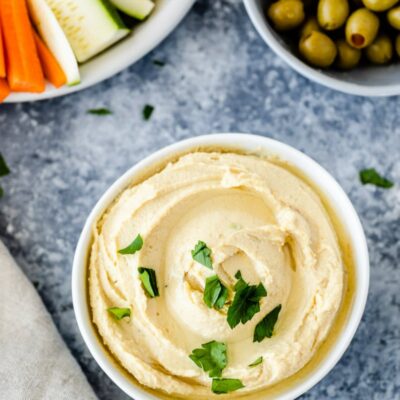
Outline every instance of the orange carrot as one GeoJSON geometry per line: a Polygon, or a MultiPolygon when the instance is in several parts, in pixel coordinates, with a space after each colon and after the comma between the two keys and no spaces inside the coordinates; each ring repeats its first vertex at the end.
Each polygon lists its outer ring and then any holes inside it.
{"type": "Polygon", "coordinates": [[[34,36],[38,54],[44,74],[45,78],[54,86],[58,88],[66,84],[67,79],[65,74],[58,63],[56,59],[36,32],[34,32],[34,36]]]}
{"type": "Polygon", "coordinates": [[[10,89],[7,82],[4,78],[0,78],[0,103],[9,95],[10,91],[10,89]]]}
{"type": "Polygon", "coordinates": [[[4,78],[6,75],[5,61],[3,43],[2,33],[1,24],[1,20],[0,23],[0,78],[4,78]]]}
{"type": "Polygon", "coordinates": [[[9,85],[12,91],[41,92],[45,90],[45,82],[36,48],[32,29],[25,0],[0,0],[1,18],[6,54],[6,72],[9,85]]]}

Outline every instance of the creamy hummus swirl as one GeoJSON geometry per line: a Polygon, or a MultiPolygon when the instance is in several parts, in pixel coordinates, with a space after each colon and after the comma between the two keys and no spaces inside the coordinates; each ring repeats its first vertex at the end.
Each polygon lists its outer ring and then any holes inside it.
{"type": "Polygon", "coordinates": [[[336,234],[327,211],[316,192],[304,181],[282,166],[257,156],[212,152],[194,152],[183,156],[143,182],[126,189],[104,214],[94,228],[94,241],[90,256],[89,289],[93,320],[105,344],[117,360],[143,385],[183,398],[213,398],[210,377],[189,358],[189,354],[204,343],[214,340],[227,343],[228,364],[222,377],[240,379],[246,387],[228,395],[234,397],[259,391],[296,373],[309,361],[330,330],[342,300],[344,268],[336,234]],[[236,280],[234,276],[239,269],[248,283],[264,285],[269,294],[260,301],[261,310],[248,322],[231,329],[227,322],[226,308],[219,311],[207,307],[203,300],[206,277],[217,274],[231,292],[236,280]],[[265,338],[261,343],[253,343],[253,333],[258,322],[279,303],[282,307],[272,338],[265,338]],[[160,296],[155,298],[147,297],[138,276],[139,265],[155,269],[160,296]],[[212,249],[214,271],[192,260],[191,251],[200,239],[212,249]],[[117,251],[130,244],[138,233],[144,238],[143,248],[133,255],[122,255],[117,251]],[[129,307],[132,311],[132,317],[117,321],[106,311],[110,307],[129,307]],[[264,361],[255,368],[248,366],[261,356],[264,361]]]}

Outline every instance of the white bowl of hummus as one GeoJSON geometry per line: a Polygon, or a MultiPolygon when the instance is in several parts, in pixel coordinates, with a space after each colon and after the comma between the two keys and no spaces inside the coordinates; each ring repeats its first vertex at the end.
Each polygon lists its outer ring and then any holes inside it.
{"type": "Polygon", "coordinates": [[[127,394],[137,400],[239,398],[263,400],[295,399],[320,381],[336,364],[348,346],[358,326],[366,303],[369,281],[369,265],[367,244],[360,221],[348,197],[329,173],[306,155],[283,143],[257,135],[228,133],[201,136],[179,142],[156,152],[134,166],[113,184],[99,200],[85,223],[75,254],[72,277],[73,304],[80,331],[91,353],[105,373],[127,394]]]}

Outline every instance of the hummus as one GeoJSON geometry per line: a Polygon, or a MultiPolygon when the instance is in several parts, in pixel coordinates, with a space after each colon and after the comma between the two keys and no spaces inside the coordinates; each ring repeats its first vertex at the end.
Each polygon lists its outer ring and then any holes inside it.
{"type": "Polygon", "coordinates": [[[89,275],[89,294],[93,320],[104,343],[119,363],[143,385],[181,398],[213,398],[210,377],[189,358],[192,351],[213,340],[226,343],[228,362],[222,377],[240,379],[245,387],[229,394],[234,397],[257,392],[294,374],[307,364],[330,331],[342,301],[344,281],[344,265],[336,233],[327,211],[318,195],[307,183],[284,166],[257,156],[214,152],[194,152],[185,155],[142,182],[127,188],[105,212],[94,228],[94,241],[90,256],[89,275]],[[268,294],[260,300],[260,311],[248,322],[231,329],[227,322],[227,307],[220,309],[208,308],[203,299],[206,278],[217,274],[232,296],[238,269],[249,284],[263,284],[268,294]],[[266,338],[259,343],[252,342],[256,325],[278,305],[282,305],[272,338],[266,338]],[[141,265],[155,270],[160,296],[152,298],[147,295],[140,281],[138,269],[141,265]],[[199,240],[204,241],[212,251],[213,271],[192,259],[191,251],[199,240]],[[144,243],[141,250],[132,255],[119,255],[118,250],[127,247],[138,234],[142,236],[144,243]],[[106,310],[111,307],[131,308],[131,317],[118,321],[106,310]],[[254,367],[248,366],[262,356],[264,362],[254,367]]]}

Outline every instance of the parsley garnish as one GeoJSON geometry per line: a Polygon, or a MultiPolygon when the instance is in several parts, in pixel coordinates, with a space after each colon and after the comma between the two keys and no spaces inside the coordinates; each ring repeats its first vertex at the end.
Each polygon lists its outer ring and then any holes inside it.
{"type": "Polygon", "coordinates": [[[242,380],[236,379],[218,378],[214,378],[212,382],[212,391],[217,394],[222,394],[231,392],[245,387],[241,381],[242,380]]]}
{"type": "Polygon", "coordinates": [[[143,245],[143,240],[139,233],[134,240],[133,239],[132,243],[125,248],[117,251],[121,254],[127,255],[125,254],[133,254],[140,250],[142,250],[141,249],[143,245]]]}
{"type": "Polygon", "coordinates": [[[212,276],[207,278],[204,292],[203,299],[206,305],[210,308],[214,308],[220,310],[224,305],[226,301],[228,294],[228,289],[222,284],[217,275],[212,276]]]}
{"type": "Polygon", "coordinates": [[[112,307],[107,309],[108,312],[113,315],[113,316],[116,320],[120,320],[125,317],[130,317],[131,315],[131,309],[129,308],[122,308],[116,307],[112,307]]]}
{"type": "Polygon", "coordinates": [[[154,59],[153,62],[154,65],[161,67],[165,66],[166,63],[165,62],[160,60],[154,59]]]}
{"type": "Polygon", "coordinates": [[[90,114],[101,116],[111,115],[112,113],[112,111],[106,108],[99,108],[97,109],[89,109],[87,112],[90,114]]]}
{"type": "Polygon", "coordinates": [[[206,243],[202,241],[198,241],[198,242],[195,246],[195,248],[191,251],[192,257],[194,260],[207,267],[208,268],[212,269],[213,268],[212,264],[211,255],[211,249],[207,247],[206,243]]]}
{"type": "MultiPolygon", "coordinates": [[[[0,152],[0,177],[3,177],[9,174],[10,172],[10,170],[4,158],[0,152]]],[[[0,198],[3,197],[4,193],[4,191],[2,187],[0,185],[0,198]]]]}
{"type": "Polygon", "coordinates": [[[250,364],[249,363],[249,367],[253,367],[257,366],[262,363],[263,363],[263,358],[261,355],[260,357],[255,360],[255,361],[250,364]]]}
{"type": "Polygon", "coordinates": [[[386,189],[390,188],[394,186],[394,183],[386,178],[381,176],[374,168],[370,168],[372,169],[367,169],[361,170],[359,174],[361,183],[364,184],[372,184],[378,187],[384,188],[386,189]]]}
{"type": "Polygon", "coordinates": [[[222,370],[226,367],[227,363],[227,351],[226,344],[220,342],[214,341],[202,344],[202,348],[194,349],[189,357],[197,366],[201,368],[206,372],[208,372],[210,377],[212,378],[221,376],[222,370]]]}
{"type": "Polygon", "coordinates": [[[139,274],[140,280],[141,280],[144,288],[150,297],[155,297],[159,296],[159,292],[158,290],[155,271],[150,268],[140,267],[138,268],[139,274]]]}
{"type": "Polygon", "coordinates": [[[10,170],[4,158],[0,152],[0,177],[2,177],[8,175],[10,172],[10,170]]]}
{"type": "Polygon", "coordinates": [[[149,120],[154,110],[154,107],[152,105],[146,104],[143,109],[142,113],[145,120],[149,120]]]}
{"type": "Polygon", "coordinates": [[[249,285],[242,277],[240,271],[238,271],[235,276],[238,280],[234,287],[235,295],[232,303],[228,310],[227,320],[229,325],[232,329],[240,323],[244,324],[253,318],[254,315],[260,311],[260,298],[267,296],[267,291],[261,282],[259,285],[249,285]]]}
{"type": "Polygon", "coordinates": [[[253,342],[260,342],[266,337],[271,338],[273,334],[274,327],[278,319],[279,314],[281,310],[281,305],[278,305],[263,318],[256,326],[254,333],[253,342]]]}

